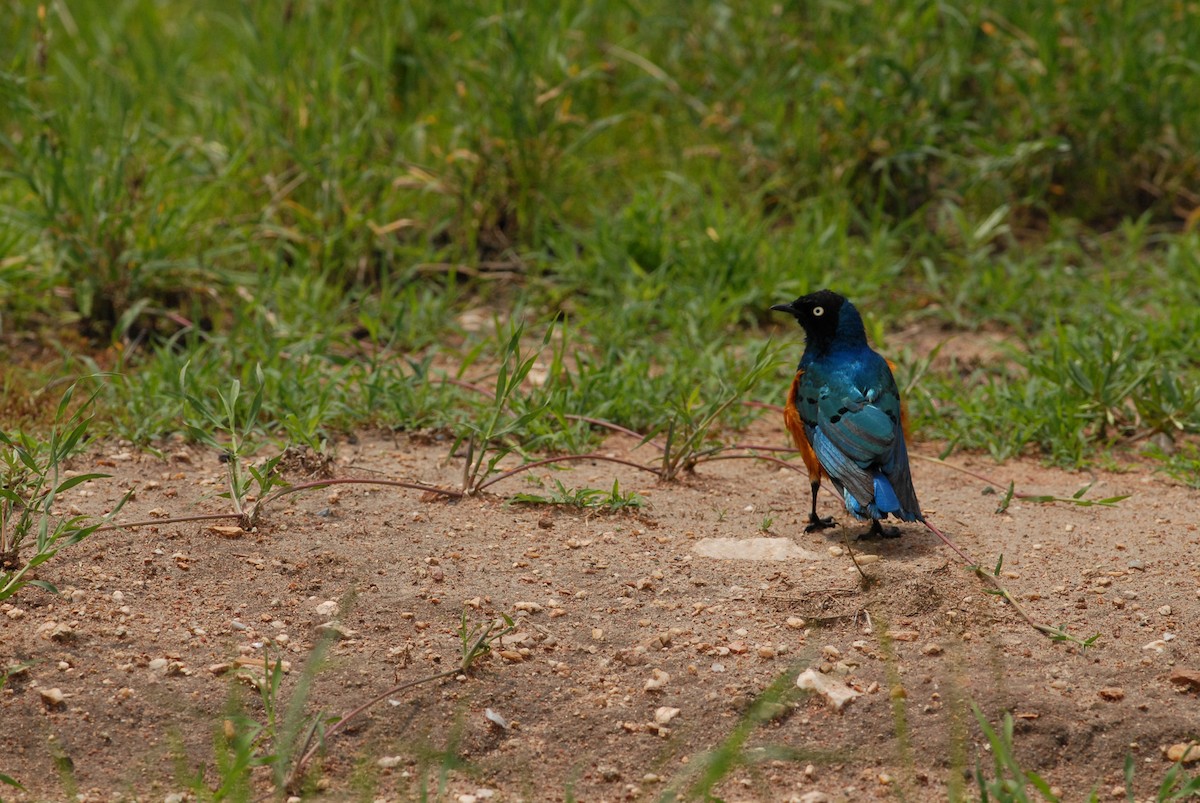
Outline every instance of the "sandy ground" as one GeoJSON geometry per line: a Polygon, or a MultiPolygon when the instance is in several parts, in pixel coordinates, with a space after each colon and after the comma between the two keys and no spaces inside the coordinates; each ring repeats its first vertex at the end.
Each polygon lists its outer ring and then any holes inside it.
{"type": "MultiPolygon", "coordinates": [[[[504,495],[537,489],[521,476],[493,486],[498,495],[446,503],[393,487],[339,486],[289,496],[270,509],[257,531],[230,538],[204,523],[168,523],[96,534],[38,569],[63,595],[30,588],[0,606],[0,666],[20,666],[0,691],[0,770],[25,784],[27,794],[0,786],[5,800],[182,800],[188,772],[217,784],[216,754],[241,713],[265,722],[264,705],[235,662],[269,653],[289,662],[277,699],[280,712],[294,696],[322,624],[337,619],[340,635],[308,690],[307,711],[340,715],[391,687],[454,667],[460,654],[460,616],[481,625],[507,612],[516,629],[467,675],[418,686],[378,704],[329,741],[308,797],[336,800],[653,800],[696,783],[710,753],[746,723],[753,700],[779,678],[807,669],[860,694],[838,711],[822,694],[787,689],[746,740],[745,758],[716,788],[725,800],[936,800],[989,754],[969,707],[972,701],[992,720],[1014,713],[1018,758],[1073,800],[1114,797],[1127,754],[1135,758],[1137,799],[1149,799],[1168,767],[1166,748],[1200,735],[1200,542],[1197,494],[1142,467],[1098,475],[1088,498],[1131,494],[1115,508],[1013,502],[1004,514],[979,479],[923,458],[914,462],[917,489],[928,516],[986,567],[1004,555],[1002,580],[1035,618],[1100,640],[1091,650],[1051,641],[1028,626],[923,528],[905,524],[902,538],[853,543],[872,582],[862,583],[843,545],[863,530],[825,493],[820,506],[844,527],[806,535],[808,485],[804,475],[758,460],[715,461],[678,484],[657,484],[651,475],[599,461],[532,475],[568,486],[637,490],[649,504],[633,515],[508,505],[504,495]]],[[[114,475],[72,490],[63,509],[102,513],[133,487],[122,521],[228,511],[218,455],[193,446],[168,446],[165,461],[108,443],[73,465],[114,475]]],[[[453,488],[462,474],[445,441],[366,434],[336,450],[334,476],[419,480],[453,488]]],[[[1032,494],[1072,495],[1091,477],[955,455],[951,462],[1032,494]]],[[[614,436],[605,451],[649,463],[652,447],[614,436]]],[[[782,430],[765,422],[749,439],[783,444],[782,430]]],[[[255,771],[255,794],[271,794],[270,770],[255,771]]],[[[934,445],[916,444],[915,454],[933,456],[934,445]]],[[[297,464],[288,479],[306,479],[297,464]]]]}

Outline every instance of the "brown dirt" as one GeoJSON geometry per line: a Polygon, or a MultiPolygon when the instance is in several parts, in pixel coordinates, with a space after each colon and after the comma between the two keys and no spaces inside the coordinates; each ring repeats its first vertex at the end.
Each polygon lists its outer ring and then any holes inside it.
{"type": "MultiPolygon", "coordinates": [[[[717,790],[726,800],[786,800],[820,790],[834,799],[939,799],[976,759],[991,763],[966,701],[975,701],[994,723],[1005,710],[1016,713],[1017,757],[1073,799],[1120,785],[1126,754],[1135,756],[1138,797],[1147,796],[1169,766],[1162,749],[1200,731],[1198,692],[1170,681],[1171,672],[1199,669],[1200,573],[1195,492],[1163,480],[1145,467],[1099,475],[1089,497],[1133,494],[1116,508],[1014,503],[1004,515],[978,479],[921,458],[914,463],[917,487],[930,518],[988,567],[1004,554],[1004,582],[1037,619],[1101,637],[1094,650],[1053,643],[1026,625],[920,526],[905,525],[900,539],[854,543],[873,581],[865,589],[842,547],[844,534],[863,531],[827,493],[820,505],[848,528],[804,534],[808,484],[801,474],[757,461],[712,462],[680,484],[656,485],[651,476],[601,462],[537,475],[575,487],[620,487],[642,492],[650,506],[638,515],[599,515],[558,508],[507,506],[499,496],[446,502],[391,488],[344,486],[290,496],[271,510],[259,531],[229,539],[196,522],[99,533],[40,567],[61,598],[30,588],[0,607],[0,663],[31,663],[0,692],[0,769],[26,784],[28,797],[0,788],[7,800],[61,800],[76,786],[86,800],[160,800],[184,787],[181,767],[215,781],[214,752],[233,699],[261,721],[262,702],[246,684],[209,668],[263,652],[261,644],[287,634],[281,710],[299,681],[327,600],[339,605],[348,637],[335,644],[308,697],[309,710],[338,714],[399,683],[444,670],[458,660],[460,614],[477,623],[509,612],[517,632],[467,677],[421,686],[380,704],[332,741],[321,765],[326,799],[402,800],[479,794],[478,800],[656,800],[671,784],[686,790],[706,755],[744,720],[749,703],[783,673],[815,665],[864,693],[837,712],[817,695],[795,695],[750,737],[749,747],[784,747],[800,754],[787,761],[759,749],[757,764],[733,771],[717,790]],[[718,559],[697,554],[697,543],[712,538],[783,538],[814,555],[782,561],[718,559]],[[439,795],[439,776],[448,747],[460,757],[439,795]],[[655,711],[664,705],[681,711],[667,726],[655,726],[655,711]],[[657,669],[670,675],[660,691],[644,689],[657,669]],[[61,689],[63,703],[48,705],[39,690],[61,689]],[[488,722],[487,708],[511,722],[507,731],[488,722]]],[[[110,443],[74,466],[114,475],[71,491],[62,506],[101,513],[131,487],[138,490],[121,519],[226,511],[216,454],[176,445],[164,461],[110,443]]],[[[338,447],[334,474],[343,477],[389,476],[455,486],[462,468],[445,441],[366,435],[338,447]]],[[[1019,461],[1002,466],[960,456],[952,461],[1028,492],[1069,496],[1090,479],[1019,461]]],[[[612,454],[629,454],[636,441],[616,436],[605,445],[612,454]]],[[[753,439],[782,443],[782,430],[763,423],[753,439]]],[[[528,489],[528,481],[517,477],[492,488],[506,494],[528,489]]],[[[650,445],[631,454],[648,462],[650,445]]],[[[265,769],[257,791],[271,790],[265,769]]]]}

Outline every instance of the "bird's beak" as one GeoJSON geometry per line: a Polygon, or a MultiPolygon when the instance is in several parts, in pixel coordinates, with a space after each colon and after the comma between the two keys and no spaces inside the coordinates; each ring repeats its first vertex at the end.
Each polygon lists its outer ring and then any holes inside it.
{"type": "Polygon", "coordinates": [[[779,311],[794,315],[796,311],[794,306],[790,303],[773,305],[770,309],[774,311],[779,311]]]}

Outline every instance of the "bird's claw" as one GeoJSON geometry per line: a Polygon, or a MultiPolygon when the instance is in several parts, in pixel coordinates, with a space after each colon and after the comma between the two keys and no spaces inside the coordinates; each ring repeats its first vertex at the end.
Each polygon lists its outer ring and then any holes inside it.
{"type": "Polygon", "coordinates": [[[872,524],[869,530],[859,536],[859,540],[866,540],[878,538],[897,538],[901,536],[901,530],[897,527],[891,526],[885,527],[877,520],[873,520],[872,524]]]}
{"type": "Polygon", "coordinates": [[[810,514],[809,522],[805,529],[805,533],[812,533],[836,526],[836,522],[832,517],[820,518],[814,514],[810,514]]]}

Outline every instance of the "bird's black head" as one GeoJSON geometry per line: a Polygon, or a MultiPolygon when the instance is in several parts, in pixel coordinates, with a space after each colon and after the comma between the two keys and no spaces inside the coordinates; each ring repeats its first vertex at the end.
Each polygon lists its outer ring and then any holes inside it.
{"type": "Polygon", "coordinates": [[[775,305],[770,309],[792,314],[804,329],[810,346],[819,349],[824,349],[837,338],[849,341],[866,340],[861,319],[853,305],[844,297],[829,290],[821,290],[814,293],[800,297],[790,303],[775,305]]]}

